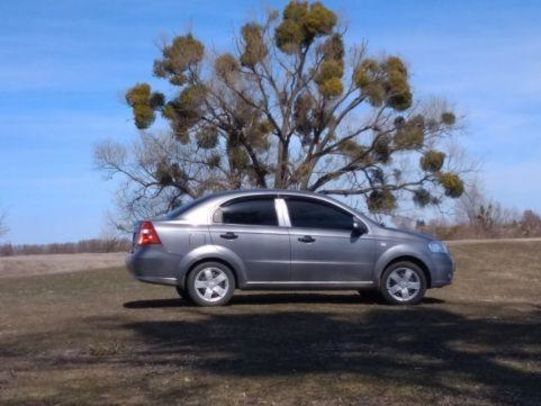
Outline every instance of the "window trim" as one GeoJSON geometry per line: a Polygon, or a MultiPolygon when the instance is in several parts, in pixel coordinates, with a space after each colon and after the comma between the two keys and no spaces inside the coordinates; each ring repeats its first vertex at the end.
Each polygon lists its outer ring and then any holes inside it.
{"type": "Polygon", "coordinates": [[[365,227],[367,231],[366,234],[370,233],[371,229],[365,221],[356,214],[332,202],[323,199],[319,199],[314,197],[308,196],[283,195],[279,197],[284,201],[285,208],[287,213],[287,219],[289,223],[289,227],[293,229],[307,229],[320,230],[339,231],[348,232],[348,229],[338,228],[307,227],[294,226],[290,216],[289,207],[287,204],[287,200],[296,200],[305,201],[330,207],[347,214],[352,216],[353,220],[360,221],[365,227]]]}
{"type": "Polygon", "coordinates": [[[279,211],[277,210],[276,203],[277,195],[253,195],[251,196],[247,196],[235,197],[221,203],[213,210],[210,220],[211,220],[211,225],[235,226],[250,227],[281,227],[281,219],[279,211]],[[245,201],[249,201],[251,200],[266,200],[273,201],[273,206],[275,213],[277,221],[277,225],[248,224],[238,223],[229,223],[219,222],[215,221],[215,217],[219,210],[226,206],[239,202],[245,201]]]}
{"type": "Polygon", "coordinates": [[[279,216],[279,223],[281,227],[291,227],[291,223],[289,215],[289,212],[285,199],[281,197],[277,197],[276,199],[275,197],[275,207],[279,216]]]}

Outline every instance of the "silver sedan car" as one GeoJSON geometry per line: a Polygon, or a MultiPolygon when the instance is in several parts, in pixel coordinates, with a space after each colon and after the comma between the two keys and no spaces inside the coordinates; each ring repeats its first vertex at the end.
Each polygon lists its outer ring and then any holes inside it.
{"type": "Polygon", "coordinates": [[[338,201],[320,194],[279,190],[255,190],[223,192],[199,198],[161,218],[139,222],[136,226],[133,247],[127,258],[127,266],[134,277],[143,282],[175,286],[180,295],[202,306],[215,306],[227,303],[236,289],[248,290],[279,289],[295,290],[316,289],[378,290],[389,304],[415,304],[421,301],[427,289],[441,287],[452,283],[454,264],[445,244],[425,234],[388,228],[374,222],[357,211],[338,201]]]}

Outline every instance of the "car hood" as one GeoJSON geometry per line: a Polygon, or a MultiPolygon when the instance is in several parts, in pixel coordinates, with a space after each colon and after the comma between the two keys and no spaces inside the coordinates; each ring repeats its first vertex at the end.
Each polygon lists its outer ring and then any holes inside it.
{"type": "Polygon", "coordinates": [[[431,234],[414,231],[403,229],[380,227],[380,235],[390,238],[405,239],[412,240],[431,241],[436,240],[436,238],[431,234]]]}

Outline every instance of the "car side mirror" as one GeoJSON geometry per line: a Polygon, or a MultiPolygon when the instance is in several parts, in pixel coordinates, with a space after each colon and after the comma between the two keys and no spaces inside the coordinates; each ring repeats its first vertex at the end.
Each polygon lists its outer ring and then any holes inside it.
{"type": "Polygon", "coordinates": [[[362,235],[367,233],[368,232],[367,228],[365,224],[355,219],[353,221],[353,232],[357,235],[362,235]]]}

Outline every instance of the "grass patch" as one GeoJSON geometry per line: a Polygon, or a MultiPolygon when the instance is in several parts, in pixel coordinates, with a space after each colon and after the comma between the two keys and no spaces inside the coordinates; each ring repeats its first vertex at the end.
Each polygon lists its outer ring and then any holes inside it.
{"type": "Polygon", "coordinates": [[[298,405],[420,403],[457,404],[535,404],[541,403],[541,297],[540,242],[452,245],[458,267],[455,284],[448,288],[429,291],[427,299],[419,306],[400,308],[381,305],[354,292],[239,293],[226,308],[196,308],[175,297],[174,289],[136,283],[121,268],[0,280],[0,403],[9,405],[28,404],[141,404],[156,403],[179,404],[285,404],[298,405]]]}

